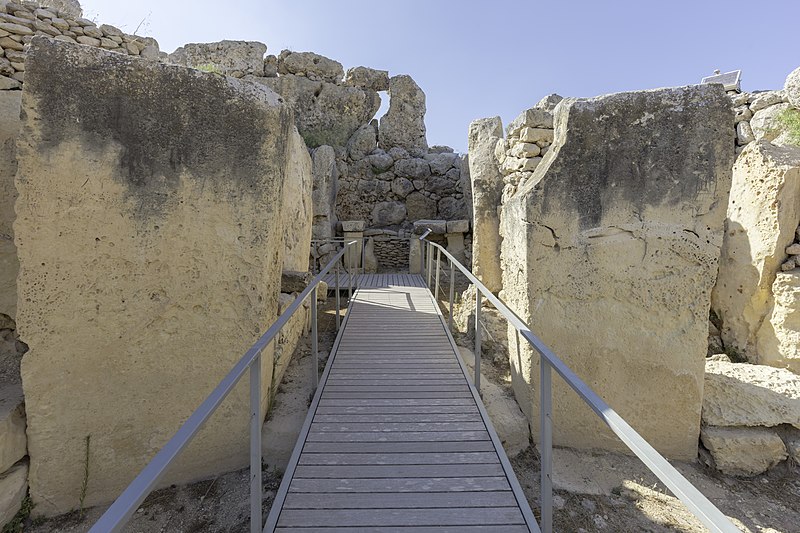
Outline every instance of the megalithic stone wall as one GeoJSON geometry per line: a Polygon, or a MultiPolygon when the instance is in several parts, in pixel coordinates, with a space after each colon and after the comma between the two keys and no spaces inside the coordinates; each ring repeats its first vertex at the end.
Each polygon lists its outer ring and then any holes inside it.
{"type": "MultiPolygon", "coordinates": [[[[86,447],[89,436],[88,492],[84,504],[90,506],[112,501],[166,442],[277,315],[282,261],[282,194],[292,114],[273,93],[254,84],[192,70],[42,38],[34,38],[28,54],[22,107],[24,120],[18,146],[16,241],[20,259],[18,329],[30,347],[22,362],[31,470],[30,491],[37,514],[51,515],[77,509],[84,475],[86,447]]],[[[163,484],[183,482],[239,468],[248,463],[248,389],[245,377],[164,479],[163,484]]],[[[272,368],[272,351],[263,353],[263,400],[266,405],[272,368]]]]}
{"type": "MultiPolygon", "coordinates": [[[[732,103],[720,86],[697,86],[618,94],[563,102],[556,110],[554,143],[532,177],[503,207],[501,227],[503,239],[503,298],[561,358],[657,449],[673,459],[696,458],[699,431],[710,295],[717,271],[734,154],[732,103]]],[[[564,382],[554,374],[554,444],[582,448],[626,449],[564,382]]],[[[534,428],[538,428],[538,357],[525,347],[519,352],[512,348],[510,356],[515,394],[534,428]]],[[[511,335],[509,345],[516,347],[516,337],[511,335]]]]}
{"type": "Polygon", "coordinates": [[[14,178],[17,169],[15,141],[20,127],[20,91],[0,91],[0,314],[5,315],[14,320],[17,306],[16,278],[18,270],[18,261],[13,239],[13,223],[15,216],[14,205],[17,195],[14,184],[14,178]]]}

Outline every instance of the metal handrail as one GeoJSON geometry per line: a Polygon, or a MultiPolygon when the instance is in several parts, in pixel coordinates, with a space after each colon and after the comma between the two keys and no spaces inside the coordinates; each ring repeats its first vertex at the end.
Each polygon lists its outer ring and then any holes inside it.
{"type": "MultiPolygon", "coordinates": [[[[740,533],[739,529],[715,506],[557,356],[531,330],[510,308],[490,291],[465,267],[443,247],[426,239],[430,230],[418,239],[427,244],[427,253],[422,243],[420,260],[424,276],[430,289],[433,266],[433,250],[437,249],[436,272],[435,278],[437,286],[442,253],[449,260],[452,272],[455,265],[476,288],[475,336],[475,387],[480,392],[480,327],[481,297],[484,296],[540,355],[540,434],[541,456],[541,528],[544,533],[551,533],[553,524],[552,463],[552,402],[551,369],[555,370],[578,395],[620,439],[686,506],[710,531],[722,533],[740,533]]],[[[449,312],[451,318],[453,313],[453,277],[451,273],[449,312]]]]}
{"type": "Polygon", "coordinates": [[[315,276],[306,288],[242,357],[177,431],[90,529],[89,533],[105,533],[121,531],[139,506],[155,487],[172,463],[191,441],[248,370],[250,375],[250,481],[251,533],[262,533],[262,512],[261,417],[261,353],[277,335],[307,298],[311,297],[312,319],[312,369],[315,387],[318,383],[317,298],[317,289],[324,276],[335,266],[336,274],[336,288],[337,320],[339,315],[339,260],[350,246],[357,241],[349,241],[320,273],[315,276]]]}

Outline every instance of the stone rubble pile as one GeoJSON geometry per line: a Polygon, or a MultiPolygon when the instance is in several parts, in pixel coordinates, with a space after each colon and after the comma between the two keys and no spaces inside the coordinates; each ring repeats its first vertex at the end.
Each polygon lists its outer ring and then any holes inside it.
{"type": "Polygon", "coordinates": [[[786,261],[781,264],[781,271],[785,272],[793,270],[798,267],[800,267],[800,227],[799,225],[795,233],[795,237],[794,242],[785,248],[785,252],[789,257],[786,261]]]}
{"type": "Polygon", "coordinates": [[[789,458],[796,462],[800,461],[800,377],[789,371],[768,366],[729,362],[718,357],[706,361],[706,368],[702,415],[701,441],[710,454],[714,466],[725,474],[747,476],[759,474],[789,458]]]}

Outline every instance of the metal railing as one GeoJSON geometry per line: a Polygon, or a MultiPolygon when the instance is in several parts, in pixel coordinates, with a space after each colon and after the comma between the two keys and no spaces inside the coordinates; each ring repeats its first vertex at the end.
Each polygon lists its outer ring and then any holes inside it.
{"type": "Polygon", "coordinates": [[[248,370],[250,378],[250,499],[251,533],[261,533],[263,524],[262,495],[262,460],[261,437],[262,416],[261,407],[261,353],[277,335],[307,298],[311,299],[312,352],[313,356],[311,363],[315,389],[318,384],[317,287],[331,268],[335,269],[336,311],[336,326],[338,331],[340,325],[339,260],[350,246],[357,241],[348,241],[344,246],[319,274],[314,277],[307,287],[243,356],[202,403],[92,527],[89,533],[120,532],[135,511],[155,487],[173,462],[192,440],[248,370]]]}
{"type": "Polygon", "coordinates": [[[540,490],[541,528],[544,533],[552,533],[553,523],[552,452],[552,393],[551,370],[555,370],[578,395],[619,438],[710,531],[722,533],[740,533],[739,529],[714,505],[661,455],[539,339],[526,324],[442,246],[426,239],[431,229],[419,238],[421,244],[420,264],[424,279],[430,289],[433,275],[435,285],[434,294],[438,293],[442,254],[450,261],[449,324],[452,330],[452,322],[454,299],[454,268],[458,268],[476,288],[474,381],[476,389],[480,392],[481,347],[480,320],[482,297],[486,298],[536,351],[540,356],[540,383],[539,392],[540,408],[541,486],[540,490]],[[434,249],[437,257],[434,262],[434,249]]]}

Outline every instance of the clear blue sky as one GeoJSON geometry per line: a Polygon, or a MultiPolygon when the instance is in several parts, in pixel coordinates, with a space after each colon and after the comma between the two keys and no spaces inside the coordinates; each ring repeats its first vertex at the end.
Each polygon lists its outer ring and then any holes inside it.
{"type": "Polygon", "coordinates": [[[648,0],[624,1],[558,0],[547,2],[500,0],[406,0],[389,2],[356,0],[202,0],[190,1],[160,0],[83,0],[85,15],[132,33],[143,20],[139,34],[154,36],[167,53],[187,42],[208,42],[226,39],[261,41],[276,55],[285,47],[297,51],[313,51],[342,62],[345,68],[361,65],[388,70],[390,75],[410,74],[428,95],[426,120],[429,144],[446,144],[465,152],[468,125],[473,119],[500,114],[505,124],[548,93],[586,97],[613,92],[691,84],[716,70],[743,70],[743,90],[781,89],[787,74],[800,65],[800,0],[751,1],[727,0],[648,0]]]}

